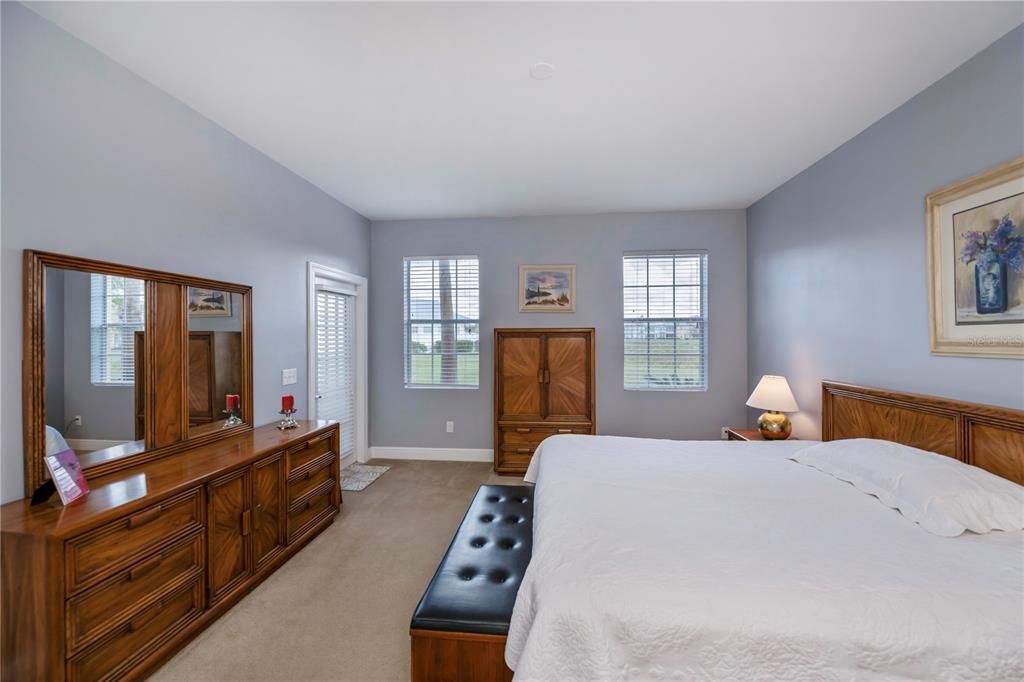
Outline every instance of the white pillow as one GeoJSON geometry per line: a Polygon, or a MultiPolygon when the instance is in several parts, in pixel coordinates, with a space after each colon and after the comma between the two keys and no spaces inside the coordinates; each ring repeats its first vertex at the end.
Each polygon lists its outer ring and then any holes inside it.
{"type": "Polygon", "coordinates": [[[791,456],[791,460],[810,466],[852,484],[864,492],[875,496],[887,506],[895,509],[930,532],[942,536],[958,536],[968,529],[979,534],[995,530],[1019,530],[1024,528],[1024,487],[983,470],[949,457],[888,441],[869,439],[848,439],[827,442],[806,448],[791,456]]]}

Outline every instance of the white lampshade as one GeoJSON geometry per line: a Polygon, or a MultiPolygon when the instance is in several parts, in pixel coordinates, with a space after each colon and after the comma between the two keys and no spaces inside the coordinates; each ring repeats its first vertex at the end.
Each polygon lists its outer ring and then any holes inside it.
{"type": "Polygon", "coordinates": [[[799,409],[789,385],[785,377],[773,375],[764,375],[748,399],[746,405],[754,408],[782,412],[795,412],[799,409]]]}

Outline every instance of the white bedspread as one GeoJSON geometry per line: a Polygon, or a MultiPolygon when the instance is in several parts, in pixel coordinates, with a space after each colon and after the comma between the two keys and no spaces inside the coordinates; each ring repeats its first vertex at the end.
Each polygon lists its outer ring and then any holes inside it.
{"type": "Polygon", "coordinates": [[[660,679],[675,680],[1024,679],[1024,540],[1020,532],[946,538],[932,535],[848,484],[785,458],[806,443],[689,442],[571,435],[547,438],[534,456],[526,478],[536,483],[533,556],[517,597],[505,655],[518,680],[581,680],[660,679]]]}

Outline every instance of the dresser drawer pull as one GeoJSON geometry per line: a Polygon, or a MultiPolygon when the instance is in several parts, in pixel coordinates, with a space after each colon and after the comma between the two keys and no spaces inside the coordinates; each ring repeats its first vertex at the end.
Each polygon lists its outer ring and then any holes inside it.
{"type": "Polygon", "coordinates": [[[163,601],[158,601],[139,614],[129,621],[128,626],[129,632],[135,632],[139,630],[156,617],[163,608],[163,601]]]}
{"type": "Polygon", "coordinates": [[[160,516],[162,509],[160,505],[154,507],[132,516],[128,520],[128,528],[133,529],[142,526],[154,520],[160,516]]]}
{"type": "Polygon", "coordinates": [[[253,521],[253,529],[258,531],[260,527],[260,521],[261,515],[263,508],[261,504],[257,504],[254,508],[253,521]]]}
{"type": "Polygon", "coordinates": [[[531,432],[531,428],[527,427],[520,427],[516,428],[516,433],[529,433],[531,432]]]}
{"type": "Polygon", "coordinates": [[[146,561],[130,570],[128,577],[130,581],[135,581],[159,566],[163,560],[163,556],[159,554],[146,561]]]}
{"type": "Polygon", "coordinates": [[[251,510],[245,510],[241,516],[241,534],[245,536],[251,533],[251,510]]]}
{"type": "Polygon", "coordinates": [[[516,452],[520,454],[529,454],[531,451],[531,449],[527,447],[519,447],[521,448],[517,448],[516,452]]]}
{"type": "Polygon", "coordinates": [[[569,428],[559,428],[557,432],[561,434],[566,433],[571,433],[573,429],[569,428]]]}

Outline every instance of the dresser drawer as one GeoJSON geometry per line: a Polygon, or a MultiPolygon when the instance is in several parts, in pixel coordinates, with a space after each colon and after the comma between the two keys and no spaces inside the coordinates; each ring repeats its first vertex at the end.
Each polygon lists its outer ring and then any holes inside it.
{"type": "Polygon", "coordinates": [[[191,621],[203,611],[203,581],[198,579],[148,606],[115,630],[113,634],[97,645],[69,660],[67,665],[68,681],[87,681],[116,679],[191,621]]]}
{"type": "Polygon", "coordinates": [[[87,534],[67,542],[67,589],[70,594],[115,572],[140,559],[152,550],[175,537],[202,527],[201,489],[197,488],[184,494],[120,519],[87,534]]]}
{"type": "Polygon", "coordinates": [[[338,485],[332,478],[305,497],[292,504],[289,509],[287,524],[287,538],[289,543],[304,533],[306,529],[333,512],[332,495],[334,487],[338,485]]]}
{"type": "Polygon", "coordinates": [[[311,466],[300,472],[296,475],[292,475],[288,483],[288,504],[290,505],[301,497],[320,486],[327,480],[333,480],[333,470],[332,465],[335,459],[335,455],[329,452],[318,460],[313,461],[311,466]]]}
{"type": "Polygon", "coordinates": [[[331,451],[331,444],[333,432],[329,432],[299,445],[288,449],[287,454],[287,470],[289,475],[299,469],[326,453],[331,451]]]}
{"type": "Polygon", "coordinates": [[[68,649],[74,653],[108,630],[124,622],[145,609],[146,605],[173,584],[185,582],[202,574],[204,563],[204,535],[199,533],[153,554],[97,586],[69,600],[67,604],[68,649]]]}

